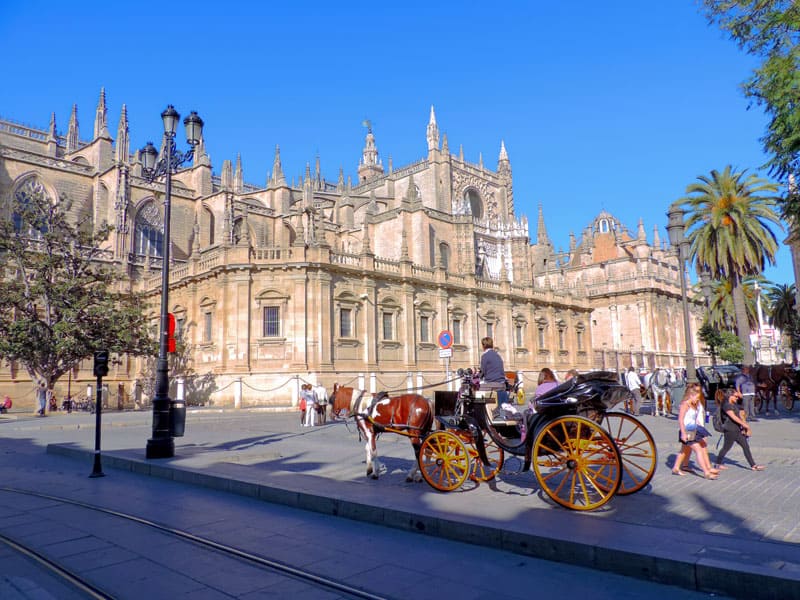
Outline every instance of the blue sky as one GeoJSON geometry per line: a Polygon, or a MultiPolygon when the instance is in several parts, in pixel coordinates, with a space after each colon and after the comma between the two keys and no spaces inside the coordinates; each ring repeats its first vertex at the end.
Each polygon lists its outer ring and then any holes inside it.
{"type": "MultiPolygon", "coordinates": [[[[196,109],[206,122],[205,138],[215,171],[240,153],[246,182],[264,184],[278,143],[287,177],[298,177],[319,154],[324,177],[335,181],[340,166],[354,179],[364,140],[363,119],[370,118],[384,165],[391,154],[395,169],[426,155],[425,130],[431,105],[435,106],[440,131],[448,135],[451,152],[463,146],[465,158],[495,168],[501,140],[505,141],[513,169],[516,211],[529,217],[534,239],[538,204],[543,206],[548,232],[556,247],[568,248],[570,230],[578,234],[604,208],[634,231],[641,217],[650,240],[654,224],[665,241],[666,208],[700,175],[729,164],[755,173],[766,160],[759,142],[767,121],[760,108],[749,109],[738,88],[757,64],[701,17],[695,0],[644,2],[633,0],[487,3],[473,2],[205,2],[155,4],[78,1],[72,3],[6,0],[0,4],[0,55],[4,56],[4,84],[0,90],[0,116],[44,128],[55,110],[59,130],[65,132],[72,104],[77,102],[83,139],[90,136],[100,87],[105,87],[113,136],[123,102],[128,106],[132,150],[161,137],[160,111],[170,102],[184,115],[196,109]]],[[[790,254],[782,244],[775,266],[765,276],[779,283],[793,282],[790,254]]],[[[781,243],[786,232],[775,230],[781,243]]]]}

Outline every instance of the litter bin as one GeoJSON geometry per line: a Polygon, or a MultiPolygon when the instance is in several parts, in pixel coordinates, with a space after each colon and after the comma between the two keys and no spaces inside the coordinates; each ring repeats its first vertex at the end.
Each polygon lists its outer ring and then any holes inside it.
{"type": "Polygon", "coordinates": [[[170,433],[172,437],[180,437],[184,436],[186,415],[186,404],[184,400],[175,400],[170,403],[169,419],[170,421],[170,433]]]}

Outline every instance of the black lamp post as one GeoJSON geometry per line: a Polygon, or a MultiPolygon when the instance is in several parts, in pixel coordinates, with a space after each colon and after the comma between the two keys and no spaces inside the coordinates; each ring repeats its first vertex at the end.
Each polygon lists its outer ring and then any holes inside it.
{"type": "Polygon", "coordinates": [[[171,104],[161,114],[164,127],[164,144],[162,156],[158,160],[158,153],[150,141],[141,151],[143,177],[150,182],[161,176],[165,176],[164,225],[162,257],[162,273],[160,319],[160,340],[155,382],[155,394],[153,400],[153,422],[152,437],[147,441],[146,458],[168,458],[174,456],[174,442],[171,421],[172,402],[169,396],[168,365],[168,323],[171,201],[171,177],[178,167],[193,158],[195,145],[199,144],[202,134],[203,121],[193,110],[184,121],[187,139],[190,149],[184,154],[176,148],[174,139],[180,115],[171,104]]]}
{"type": "Polygon", "coordinates": [[[685,359],[687,375],[687,383],[697,382],[694,356],[692,345],[685,271],[685,264],[689,243],[685,236],[684,215],[684,210],[677,205],[673,204],[667,213],[668,223],[667,228],[671,245],[676,248],[678,252],[679,272],[682,301],[684,326],[685,346],[685,359]]]}

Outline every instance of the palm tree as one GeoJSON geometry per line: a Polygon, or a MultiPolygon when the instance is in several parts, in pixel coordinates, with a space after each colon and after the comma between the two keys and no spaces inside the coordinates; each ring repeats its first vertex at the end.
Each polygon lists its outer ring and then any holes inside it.
{"type": "Polygon", "coordinates": [[[687,196],[677,202],[687,206],[689,214],[686,224],[690,245],[690,259],[695,262],[698,272],[707,267],[714,280],[729,279],[737,334],[744,348],[744,364],[754,364],[743,286],[745,276],[762,274],[767,262],[774,265],[778,242],[769,226],[770,222],[781,227],[776,210],[778,185],[753,175],[746,176],[746,171],[734,172],[729,164],[722,172],[713,169],[709,176],[699,176],[698,181],[686,187],[687,196]]]}
{"type": "Polygon", "coordinates": [[[787,331],[792,322],[797,319],[797,312],[795,306],[796,290],[794,284],[774,284],[766,288],[766,295],[768,304],[767,309],[770,316],[770,321],[774,327],[783,331],[787,331]]]}
{"type": "MultiPolygon", "coordinates": [[[[719,330],[735,331],[735,324],[730,316],[734,314],[734,306],[732,296],[732,286],[730,280],[724,279],[719,281],[712,282],[707,319],[710,324],[719,330]]],[[[757,328],[758,324],[755,283],[758,282],[761,286],[762,277],[747,277],[742,282],[748,326],[751,330],[757,328]]]]}

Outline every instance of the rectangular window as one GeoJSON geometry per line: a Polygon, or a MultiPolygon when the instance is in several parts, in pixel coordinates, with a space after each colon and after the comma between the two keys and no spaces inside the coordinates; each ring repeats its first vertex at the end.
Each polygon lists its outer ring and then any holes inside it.
{"type": "Polygon", "coordinates": [[[539,327],[538,330],[538,344],[540,349],[544,349],[546,347],[545,340],[545,331],[544,327],[539,327]]]}
{"type": "Polygon", "coordinates": [[[209,344],[212,340],[212,312],[205,312],[203,316],[204,320],[203,335],[203,341],[209,344]]]}
{"type": "Polygon", "coordinates": [[[454,319],[452,323],[453,343],[456,344],[461,344],[461,321],[458,319],[454,319]]]}
{"type": "Polygon", "coordinates": [[[267,306],[263,308],[263,337],[280,337],[280,318],[279,307],[275,306],[267,306]]]}
{"type": "Polygon", "coordinates": [[[393,314],[389,312],[382,313],[383,340],[393,340],[393,314]]]}
{"type": "Polygon", "coordinates": [[[563,329],[559,329],[559,350],[564,352],[565,348],[565,330],[563,329]]]}
{"type": "Polygon", "coordinates": [[[493,323],[487,323],[486,330],[486,336],[489,337],[493,338],[494,336],[493,327],[493,323]]]}
{"type": "Polygon", "coordinates": [[[353,337],[352,322],[352,309],[344,309],[344,308],[340,310],[340,331],[339,335],[343,338],[349,338],[353,337]]]}
{"type": "Polygon", "coordinates": [[[577,330],[576,335],[577,350],[579,351],[583,351],[583,331],[579,330],[577,330]]]}
{"type": "Polygon", "coordinates": [[[429,342],[429,316],[420,316],[420,342],[429,342]]]}
{"type": "Polygon", "coordinates": [[[176,318],[175,340],[182,340],[184,331],[185,323],[185,318],[176,318]]]}
{"type": "Polygon", "coordinates": [[[522,325],[516,325],[515,329],[516,345],[519,349],[524,346],[523,339],[523,329],[522,325]]]}

